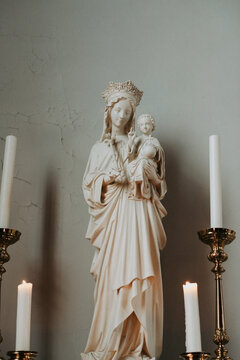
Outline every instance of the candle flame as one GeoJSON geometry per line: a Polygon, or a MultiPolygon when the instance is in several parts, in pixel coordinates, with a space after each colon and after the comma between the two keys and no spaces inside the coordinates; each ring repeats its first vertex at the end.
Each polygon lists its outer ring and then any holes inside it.
{"type": "Polygon", "coordinates": [[[24,280],[23,279],[22,284],[25,284],[27,282],[24,280]]]}

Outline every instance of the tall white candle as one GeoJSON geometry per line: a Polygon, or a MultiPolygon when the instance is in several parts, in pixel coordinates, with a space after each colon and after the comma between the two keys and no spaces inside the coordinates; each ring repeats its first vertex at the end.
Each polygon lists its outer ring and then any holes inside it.
{"type": "Polygon", "coordinates": [[[197,283],[190,283],[186,282],[183,286],[184,294],[185,316],[186,343],[186,352],[202,352],[201,340],[200,321],[199,313],[198,296],[197,283]]]}
{"type": "Polygon", "coordinates": [[[30,351],[30,333],[31,313],[31,309],[32,287],[32,283],[26,283],[24,280],[23,283],[18,286],[18,293],[17,308],[16,331],[16,351],[30,351]]]}
{"type": "Polygon", "coordinates": [[[10,208],[12,189],[13,177],[16,152],[17,139],[14,135],[10,135],[6,137],[6,141],[4,155],[4,159],[2,177],[1,185],[0,204],[0,228],[8,228],[9,226],[10,212],[10,208]]]}
{"type": "Polygon", "coordinates": [[[219,136],[215,135],[211,135],[209,138],[209,157],[210,179],[210,222],[212,228],[217,227],[222,227],[222,195],[221,172],[221,163],[220,144],[220,140],[219,136]]]}

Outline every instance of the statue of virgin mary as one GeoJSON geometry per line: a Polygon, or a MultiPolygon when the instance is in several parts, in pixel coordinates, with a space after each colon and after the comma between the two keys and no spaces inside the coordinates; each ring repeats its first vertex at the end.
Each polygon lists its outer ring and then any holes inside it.
{"type": "Polygon", "coordinates": [[[162,218],[166,215],[166,211],[161,202],[166,192],[164,153],[160,145],[156,159],[159,171],[157,184],[149,180],[151,196],[146,198],[143,194],[136,199],[129,197],[130,186],[127,170],[129,161],[128,150],[128,134],[131,128],[134,128],[135,110],[141,99],[142,94],[130,80],[123,83],[110,82],[103,95],[106,105],[104,116],[104,125],[102,137],[93,147],[90,154],[83,181],[83,192],[89,208],[90,219],[87,231],[86,238],[90,240],[95,249],[95,253],[90,271],[96,281],[94,297],[95,306],[92,323],[85,351],[81,355],[83,360],[99,360],[138,359],[159,357],[162,350],[163,304],[162,284],[160,260],[160,251],[166,245],[166,237],[162,222],[162,218]]]}

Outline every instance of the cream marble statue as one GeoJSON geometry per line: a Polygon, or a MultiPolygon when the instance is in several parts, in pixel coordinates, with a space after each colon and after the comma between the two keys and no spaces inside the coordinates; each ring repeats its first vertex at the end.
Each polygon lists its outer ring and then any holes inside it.
{"type": "Polygon", "coordinates": [[[95,305],[92,323],[85,351],[81,355],[83,360],[139,359],[156,357],[160,356],[162,348],[163,302],[160,257],[160,251],[166,245],[166,237],[162,222],[162,218],[166,215],[166,211],[160,201],[166,192],[164,161],[164,153],[157,139],[152,137],[151,133],[154,128],[154,122],[152,118],[145,115],[138,121],[142,136],[138,138],[133,131],[135,119],[135,110],[141,99],[142,94],[131,81],[121,83],[110,82],[103,95],[106,105],[104,116],[104,125],[102,137],[92,148],[83,180],[83,189],[85,198],[89,207],[90,219],[86,236],[91,242],[95,249],[95,254],[91,268],[91,272],[96,282],[94,295],[95,305]]]}

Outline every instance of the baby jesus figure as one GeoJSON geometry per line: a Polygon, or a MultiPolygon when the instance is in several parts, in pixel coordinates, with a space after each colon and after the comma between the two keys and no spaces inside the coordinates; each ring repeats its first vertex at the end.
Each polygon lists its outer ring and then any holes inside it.
{"type": "Polygon", "coordinates": [[[128,134],[128,145],[129,153],[128,176],[130,185],[129,198],[137,200],[144,198],[148,199],[156,197],[161,200],[164,196],[166,192],[165,171],[165,163],[163,150],[158,140],[150,134],[155,128],[155,122],[153,117],[148,114],[143,114],[138,118],[137,123],[139,129],[142,134],[138,138],[132,128],[128,134]]]}

